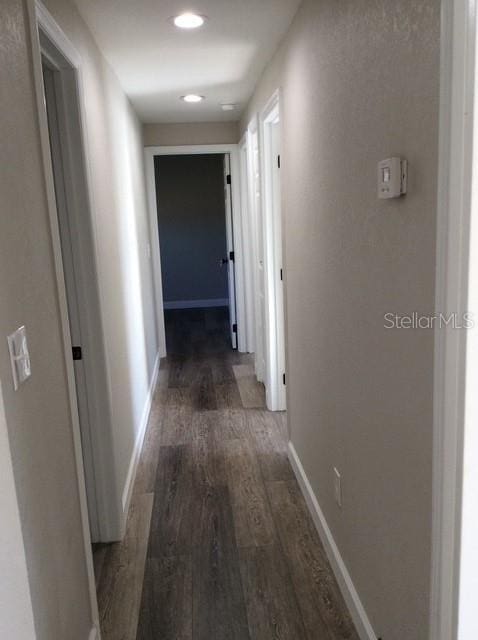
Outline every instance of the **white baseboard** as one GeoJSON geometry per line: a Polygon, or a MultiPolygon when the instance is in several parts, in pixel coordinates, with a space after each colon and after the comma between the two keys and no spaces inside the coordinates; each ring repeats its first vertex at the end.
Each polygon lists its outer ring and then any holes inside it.
{"type": "Polygon", "coordinates": [[[361,640],[378,640],[376,636],[344,562],[322,511],[292,442],[289,442],[288,447],[289,458],[317,530],[322,542],[343,596],[361,640]]]}
{"type": "Polygon", "coordinates": [[[150,384],[143,411],[139,430],[137,435],[135,444],[130,461],[128,472],[122,496],[123,518],[123,522],[125,525],[131,499],[136,473],[139,460],[148,423],[153,397],[158,377],[160,362],[160,355],[158,352],[156,359],[150,384]]]}
{"type": "Polygon", "coordinates": [[[178,309],[201,308],[218,307],[229,306],[229,298],[224,298],[222,299],[214,299],[190,300],[174,301],[164,302],[164,310],[178,309]]]}

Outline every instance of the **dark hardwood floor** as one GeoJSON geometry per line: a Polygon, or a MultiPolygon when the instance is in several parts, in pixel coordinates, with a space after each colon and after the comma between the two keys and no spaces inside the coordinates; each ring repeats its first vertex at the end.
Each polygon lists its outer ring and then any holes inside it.
{"type": "Polygon", "coordinates": [[[125,541],[120,544],[99,548],[95,556],[103,640],[301,640],[359,640],[287,458],[285,415],[265,411],[263,387],[254,379],[252,357],[230,350],[226,309],[168,311],[166,315],[168,358],[163,363],[137,476],[125,541]]]}

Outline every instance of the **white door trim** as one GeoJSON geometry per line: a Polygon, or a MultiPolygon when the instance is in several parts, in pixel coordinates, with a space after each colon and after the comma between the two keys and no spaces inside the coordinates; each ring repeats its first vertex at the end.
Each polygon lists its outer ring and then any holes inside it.
{"type": "MultiPolygon", "coordinates": [[[[475,87],[475,59],[476,17],[474,0],[442,0],[441,38],[439,174],[438,195],[436,280],[436,313],[463,313],[467,311],[468,293],[469,247],[471,211],[471,178],[473,141],[473,98],[475,87]]],[[[465,388],[466,332],[447,327],[437,330],[435,336],[434,393],[433,509],[431,603],[430,640],[456,640],[458,628],[460,543],[462,492],[465,388]]]]}
{"type": "Polygon", "coordinates": [[[154,162],[154,157],[160,155],[230,154],[234,238],[236,289],[236,313],[238,328],[238,349],[241,353],[246,351],[246,318],[244,264],[244,249],[242,231],[242,222],[240,188],[240,174],[238,144],[221,144],[216,145],[151,146],[145,147],[145,166],[152,255],[156,303],[157,324],[159,343],[159,349],[161,357],[166,357],[166,343],[164,319],[164,307],[162,286],[160,248],[157,218],[157,207],[154,162]]]}
{"type": "Polygon", "coordinates": [[[270,125],[280,118],[280,94],[278,89],[273,94],[260,114],[260,142],[261,156],[263,231],[265,270],[266,324],[266,343],[265,347],[266,365],[265,385],[266,389],[266,401],[268,409],[274,411],[286,409],[286,396],[283,375],[286,369],[285,360],[285,313],[284,298],[279,289],[279,262],[278,257],[283,254],[282,241],[282,214],[272,205],[278,196],[274,192],[274,183],[273,172],[275,168],[272,152],[273,139],[270,125]]]}

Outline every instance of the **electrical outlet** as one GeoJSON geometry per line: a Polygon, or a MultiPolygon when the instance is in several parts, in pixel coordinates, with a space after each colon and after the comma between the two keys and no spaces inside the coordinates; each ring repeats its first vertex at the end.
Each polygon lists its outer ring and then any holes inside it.
{"type": "Polygon", "coordinates": [[[333,472],[334,470],[334,497],[336,502],[339,507],[342,507],[342,495],[341,476],[338,470],[334,466],[333,472]]]}

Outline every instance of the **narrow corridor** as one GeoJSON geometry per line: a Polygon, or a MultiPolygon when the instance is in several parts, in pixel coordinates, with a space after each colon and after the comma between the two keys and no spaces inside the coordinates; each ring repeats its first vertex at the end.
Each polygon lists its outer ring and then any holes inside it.
{"type": "Polygon", "coordinates": [[[230,350],[226,309],[167,311],[168,359],[162,362],[159,381],[141,458],[124,543],[97,548],[95,557],[103,640],[274,640],[333,640],[358,639],[286,455],[286,415],[265,411],[263,387],[255,381],[250,356],[230,350]]]}

